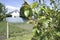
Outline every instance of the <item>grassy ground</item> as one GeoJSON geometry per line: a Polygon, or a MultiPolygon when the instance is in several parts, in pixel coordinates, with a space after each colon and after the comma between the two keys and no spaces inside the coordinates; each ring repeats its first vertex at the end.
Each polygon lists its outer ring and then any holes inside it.
{"type": "MultiPolygon", "coordinates": [[[[17,23],[18,24],[14,23],[9,23],[9,39],[6,39],[5,40],[26,40],[30,40],[32,36],[32,29],[33,25],[31,24],[21,23],[23,24],[17,23]]],[[[6,22],[0,22],[0,40],[2,40],[3,39],[4,40],[4,39],[5,38],[6,38],[6,26],[6,22]],[[3,36],[3,37],[2,38],[2,36],[3,36]],[[5,35],[5,36],[4,36],[4,35],[5,35]]]]}
{"type": "Polygon", "coordinates": [[[5,37],[6,35],[6,22],[4,21],[5,22],[0,22],[0,40],[7,38],[5,37]]]}
{"type": "Polygon", "coordinates": [[[4,32],[6,32],[6,22],[0,22],[0,35],[3,35],[4,32]]]}

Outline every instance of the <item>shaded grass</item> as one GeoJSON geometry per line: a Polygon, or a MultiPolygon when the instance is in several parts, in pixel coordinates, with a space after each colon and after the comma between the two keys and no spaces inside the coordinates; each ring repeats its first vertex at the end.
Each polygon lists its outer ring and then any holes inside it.
{"type": "Polygon", "coordinates": [[[5,34],[3,33],[6,33],[6,22],[4,21],[2,22],[0,22],[0,36],[5,34]]]}
{"type": "Polygon", "coordinates": [[[6,22],[4,21],[0,21],[0,40],[4,40],[6,37],[6,22]]]}

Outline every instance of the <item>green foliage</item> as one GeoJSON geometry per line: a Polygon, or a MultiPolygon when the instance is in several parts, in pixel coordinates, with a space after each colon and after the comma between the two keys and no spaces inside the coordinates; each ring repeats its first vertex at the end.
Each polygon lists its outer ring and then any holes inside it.
{"type": "Polygon", "coordinates": [[[5,7],[1,2],[0,4],[0,21],[1,21],[7,16],[5,14],[7,11],[5,7]]]}
{"type": "Polygon", "coordinates": [[[7,16],[5,15],[0,15],[0,21],[4,21],[2,20],[7,16]]]}
{"type": "Polygon", "coordinates": [[[2,11],[2,7],[3,7],[2,3],[0,3],[0,14],[2,11]]]}
{"type": "Polygon", "coordinates": [[[50,4],[55,3],[55,0],[50,0],[50,4]]]}
{"type": "Polygon", "coordinates": [[[51,2],[54,6],[51,10],[48,6],[44,5],[39,5],[35,3],[32,4],[32,10],[35,15],[37,18],[33,20],[30,20],[29,22],[34,24],[35,26],[33,28],[33,36],[32,40],[34,39],[35,40],[60,40],[60,17],[59,19],[60,15],[60,11],[55,9],[58,9],[55,7],[58,7],[54,4],[56,4],[54,0],[51,0],[51,2]],[[35,6],[38,5],[38,7],[35,6]],[[34,4],[34,5],[33,6],[33,4],[34,4]],[[34,10],[33,11],[33,9],[34,9],[34,10]],[[38,10],[37,11],[37,9],[38,9],[38,10]]]}
{"type": "Polygon", "coordinates": [[[36,8],[38,6],[38,2],[34,2],[31,6],[31,8],[36,8]]]}
{"type": "Polygon", "coordinates": [[[0,4],[0,14],[3,13],[7,12],[6,11],[6,10],[5,6],[1,3],[0,4]]]}
{"type": "Polygon", "coordinates": [[[21,8],[20,11],[20,16],[26,18],[33,16],[32,15],[32,10],[30,6],[26,1],[21,8]]]}

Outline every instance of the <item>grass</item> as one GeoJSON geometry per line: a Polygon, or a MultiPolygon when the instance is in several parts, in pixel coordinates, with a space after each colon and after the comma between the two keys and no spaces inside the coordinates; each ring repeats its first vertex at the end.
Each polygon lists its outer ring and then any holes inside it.
{"type": "MultiPolygon", "coordinates": [[[[32,25],[31,24],[21,23],[23,24],[17,23],[18,24],[14,23],[9,23],[9,38],[4,40],[30,40],[32,36],[32,25]]],[[[2,22],[0,22],[0,36],[4,35],[5,33],[6,35],[6,22],[4,21],[2,22]]],[[[5,35],[5,37],[6,37],[6,36],[5,35]]]]}
{"type": "Polygon", "coordinates": [[[3,35],[6,31],[6,22],[4,21],[2,22],[0,22],[0,35],[3,35]]]}
{"type": "Polygon", "coordinates": [[[6,22],[4,21],[2,22],[0,22],[0,40],[4,40],[6,37],[6,22]]]}

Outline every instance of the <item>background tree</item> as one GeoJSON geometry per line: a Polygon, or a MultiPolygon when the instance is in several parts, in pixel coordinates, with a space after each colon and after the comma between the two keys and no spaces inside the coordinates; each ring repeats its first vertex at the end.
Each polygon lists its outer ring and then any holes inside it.
{"type": "Polygon", "coordinates": [[[2,21],[5,17],[6,15],[5,14],[7,11],[5,7],[1,2],[0,5],[0,21],[2,21]]]}

